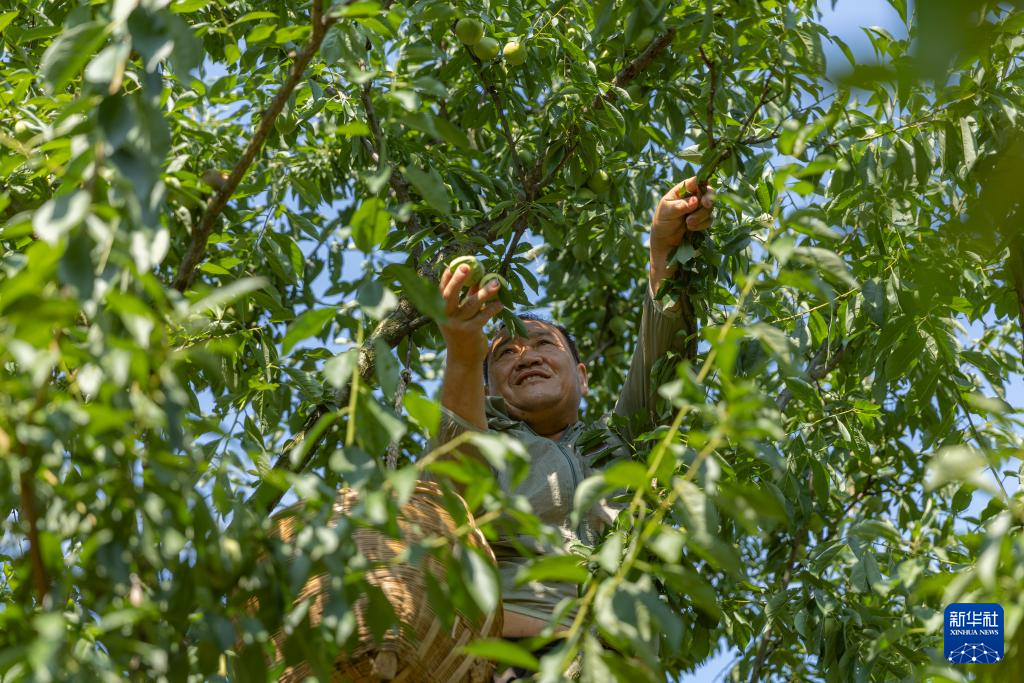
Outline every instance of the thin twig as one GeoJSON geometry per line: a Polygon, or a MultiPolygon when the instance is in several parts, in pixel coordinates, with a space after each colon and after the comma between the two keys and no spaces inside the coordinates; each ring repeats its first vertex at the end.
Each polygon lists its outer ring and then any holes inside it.
{"type": "MultiPolygon", "coordinates": [[[[411,339],[408,339],[407,350],[405,362],[405,366],[401,371],[400,380],[395,393],[395,399],[393,404],[395,413],[400,416],[402,409],[404,396],[411,378],[411,373],[410,369],[411,365],[413,344],[411,339]]],[[[397,469],[397,465],[400,452],[400,440],[396,437],[389,444],[385,461],[386,469],[393,470],[397,469]]]]}
{"type": "Polygon", "coordinates": [[[374,160],[377,164],[378,172],[387,164],[388,159],[386,141],[372,103],[372,79],[368,79],[360,89],[360,95],[367,121],[371,134],[371,140],[364,139],[368,144],[374,160]]]}
{"type": "Polygon", "coordinates": [[[709,97],[706,106],[706,125],[705,129],[708,139],[708,145],[711,150],[716,149],[717,143],[714,132],[714,104],[717,92],[717,75],[714,61],[710,60],[704,50],[703,46],[699,46],[699,52],[700,56],[707,70],[710,82],[710,88],[709,97]]]}
{"type": "MultiPolygon", "coordinates": [[[[28,525],[29,554],[30,558],[32,578],[37,593],[38,607],[42,606],[48,592],[49,580],[41,553],[38,520],[33,482],[33,475],[28,471],[22,471],[20,478],[20,493],[23,512],[28,525]]],[[[23,455],[26,459],[25,466],[28,467],[28,453],[23,451],[23,455]]]]}
{"type": "MultiPolygon", "coordinates": [[[[722,146],[721,151],[699,172],[699,178],[702,185],[707,182],[724,162],[731,158],[738,146],[753,144],[777,137],[775,133],[764,139],[758,138],[746,138],[749,129],[760,110],[769,102],[783,92],[781,90],[769,96],[772,71],[766,74],[758,100],[745,119],[738,134],[729,144],[722,146]]],[[[713,150],[718,142],[714,142],[713,125],[709,119],[707,134],[712,142],[710,146],[713,150]]],[[[710,104],[714,100],[709,100],[709,110],[713,115],[713,108],[710,104]]]]}
{"type": "Polygon", "coordinates": [[[540,188],[546,187],[557,175],[571,157],[578,145],[578,142],[575,138],[568,148],[560,161],[537,183],[538,193],[540,188]]]}
{"type": "Polygon", "coordinates": [[[595,350],[585,359],[584,363],[589,367],[593,361],[597,360],[604,351],[615,342],[615,338],[614,334],[603,340],[605,333],[609,328],[609,323],[613,315],[611,303],[611,297],[606,297],[602,320],[598,327],[598,335],[595,341],[595,350]]]}
{"type": "Polygon", "coordinates": [[[487,76],[482,62],[473,52],[469,46],[464,46],[474,64],[478,75],[499,116],[500,126],[510,150],[516,173],[522,185],[525,194],[530,195],[529,180],[519,155],[518,149],[512,133],[511,128],[505,113],[500,94],[487,76]]]}
{"type": "Polygon", "coordinates": [[[321,0],[314,0],[311,9],[312,33],[306,45],[296,58],[289,76],[261,117],[255,132],[229,176],[208,203],[198,226],[193,230],[190,245],[179,267],[178,273],[173,285],[176,290],[183,292],[189,287],[197,267],[204,257],[208,240],[213,231],[217,219],[238,187],[243,177],[252,165],[291,95],[302,79],[307,66],[319,49],[329,27],[335,22],[335,18],[322,16],[321,0]]]}
{"type": "Polygon", "coordinates": [[[528,214],[524,212],[513,223],[512,228],[514,232],[513,237],[506,250],[497,272],[503,276],[507,276],[510,265],[516,249],[528,226],[528,214]]]}
{"type": "Polygon", "coordinates": [[[959,406],[963,410],[968,422],[974,439],[985,454],[988,468],[996,480],[1002,494],[1004,503],[1009,501],[1010,497],[997,469],[991,460],[992,455],[991,450],[986,442],[982,438],[975,424],[972,416],[966,405],[958,388],[954,389],[959,406]]]}
{"type": "Polygon", "coordinates": [[[770,99],[768,95],[773,74],[770,69],[765,75],[760,95],[758,101],[748,114],[741,127],[738,139],[741,140],[745,137],[754,119],[760,110],[770,99]]]}
{"type": "MultiPolygon", "coordinates": [[[[768,653],[768,647],[771,641],[772,633],[772,627],[770,623],[766,629],[762,638],[754,663],[750,678],[751,682],[756,682],[759,678],[762,669],[768,653]]],[[[799,543],[793,538],[793,543],[787,563],[784,572],[780,578],[779,584],[776,593],[786,589],[792,577],[793,570],[800,547],[799,543]]]]}

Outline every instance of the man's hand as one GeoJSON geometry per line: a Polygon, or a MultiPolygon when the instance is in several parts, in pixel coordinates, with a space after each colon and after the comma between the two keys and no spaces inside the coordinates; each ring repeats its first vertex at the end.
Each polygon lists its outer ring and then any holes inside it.
{"type": "Polygon", "coordinates": [[[483,331],[484,325],[502,309],[502,303],[495,301],[485,303],[497,295],[500,285],[493,280],[483,291],[476,286],[471,287],[466,297],[461,299],[462,287],[471,272],[469,266],[463,264],[453,273],[446,269],[440,281],[440,288],[445,304],[446,322],[440,326],[447,350],[446,365],[442,382],[441,401],[443,406],[479,429],[486,431],[485,396],[482,364],[488,351],[488,341],[483,331]]]}
{"type": "Polygon", "coordinates": [[[681,244],[687,231],[703,231],[711,225],[714,202],[714,191],[710,188],[699,189],[696,177],[691,177],[675,186],[660,200],[651,226],[650,243],[650,283],[652,292],[657,293],[663,279],[675,271],[675,266],[669,267],[668,257],[673,248],[681,244]]]}
{"type": "Polygon", "coordinates": [[[476,286],[471,287],[466,297],[460,298],[463,286],[470,273],[470,268],[463,264],[453,273],[447,269],[443,273],[440,282],[440,288],[445,304],[445,313],[448,321],[439,326],[447,347],[449,363],[453,361],[482,364],[488,350],[487,339],[483,332],[485,324],[503,309],[501,302],[493,301],[489,304],[485,303],[496,296],[499,290],[499,284],[493,280],[482,290],[476,286]]]}
{"type": "Polygon", "coordinates": [[[698,186],[696,177],[692,177],[678,184],[662,197],[655,212],[651,227],[651,249],[667,252],[681,243],[687,231],[703,231],[711,225],[714,202],[714,191],[707,187],[702,193],[698,186]]]}

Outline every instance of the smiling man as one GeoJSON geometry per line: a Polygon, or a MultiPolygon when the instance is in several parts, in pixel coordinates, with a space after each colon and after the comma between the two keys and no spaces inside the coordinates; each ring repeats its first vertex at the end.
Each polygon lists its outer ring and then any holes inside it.
{"type": "MultiPolygon", "coordinates": [[[[467,430],[503,432],[521,441],[529,454],[528,476],[511,492],[524,497],[541,520],[560,530],[563,542],[561,549],[526,535],[494,541],[502,582],[505,638],[535,636],[547,625],[560,600],[577,595],[575,584],[549,582],[515,586],[515,576],[527,561],[518,548],[522,546],[538,554],[562,552],[574,541],[592,545],[603,522],[599,511],[583,517],[576,527],[569,521],[576,489],[590,471],[591,454],[621,445],[608,430],[595,448],[584,448],[579,439],[589,429],[579,421],[579,406],[588,389],[587,367],[581,362],[573,337],[560,325],[536,318],[526,318],[527,337],[512,336],[504,326],[488,341],[483,328],[503,307],[497,300],[498,283],[461,293],[470,269],[463,264],[454,272],[445,271],[440,282],[448,320],[440,327],[448,350],[441,397],[443,415],[440,442],[444,443],[467,430]]],[[[664,309],[652,296],[673,269],[668,263],[669,253],[682,242],[686,230],[702,231],[712,223],[713,193],[699,194],[696,179],[692,177],[670,190],[660,201],[651,225],[648,282],[644,290],[640,333],[627,377],[613,412],[626,417],[640,411],[648,420],[652,417],[657,387],[649,380],[654,362],[672,348],[680,348],[675,336],[683,328],[681,315],[664,309]]],[[[508,490],[511,483],[499,472],[500,484],[508,490]]]]}

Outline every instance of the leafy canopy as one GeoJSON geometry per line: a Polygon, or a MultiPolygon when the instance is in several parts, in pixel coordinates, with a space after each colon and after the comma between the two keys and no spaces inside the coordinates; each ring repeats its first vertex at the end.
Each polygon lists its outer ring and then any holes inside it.
{"type": "MultiPolygon", "coordinates": [[[[378,635],[392,623],[380,593],[369,588],[351,536],[356,524],[394,529],[395,512],[424,471],[472,485],[466,497],[493,539],[511,515],[520,532],[551,533],[501,493],[490,474],[470,461],[422,457],[440,409],[429,397],[442,367],[436,278],[447,259],[471,252],[509,280],[518,306],[547,305],[577,336],[592,374],[589,419],[608,411],[624,376],[646,279],[644,234],[656,197],[696,169],[719,190],[718,218],[709,235],[677,250],[680,273],[668,292],[685,310],[689,337],[658,368],[660,426],[632,444],[634,453],[583,484],[577,503],[622,489],[624,511],[597,547],[537,560],[524,578],[561,578],[581,585],[574,626],[540,662],[514,644],[488,641],[472,646],[480,655],[539,668],[540,680],[556,680],[579,653],[585,680],[666,680],[701,663],[722,641],[740,653],[731,677],[824,680],[961,679],[941,656],[942,608],[951,601],[1001,602],[1006,610],[1008,659],[975,673],[1002,680],[1021,675],[1019,593],[1024,586],[1019,411],[1007,402],[1007,378],[1019,372],[1024,301],[1022,47],[1020,2],[890,1],[909,33],[866,28],[875,55],[865,64],[821,25],[818,7],[808,0],[641,2],[284,2],[125,0],[106,3],[27,0],[0,10],[0,363],[0,489],[4,506],[0,590],[0,672],[13,679],[265,679],[302,660],[326,678],[335,651],[355,633],[354,603],[365,595],[378,635]],[[331,572],[329,619],[313,627],[295,597],[308,575],[331,572]],[[269,518],[287,492],[306,528],[291,545],[272,538],[269,518]],[[468,50],[452,30],[460,17],[476,17],[508,56],[468,50]],[[364,505],[335,528],[328,525],[330,502],[341,485],[360,491],[364,505]],[[278,664],[269,637],[282,626],[292,636],[278,664]],[[826,45],[847,57],[826,75],[826,45]]],[[[498,577],[458,544],[433,550],[450,574],[429,591],[442,620],[494,608],[498,577]]],[[[477,444],[496,466],[522,472],[516,446],[486,438],[477,444]]]]}

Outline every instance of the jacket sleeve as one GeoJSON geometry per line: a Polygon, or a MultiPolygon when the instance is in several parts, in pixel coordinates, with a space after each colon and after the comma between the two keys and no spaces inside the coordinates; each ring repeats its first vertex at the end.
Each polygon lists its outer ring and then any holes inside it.
{"type": "Polygon", "coordinates": [[[432,450],[444,445],[453,439],[468,431],[473,432],[483,432],[485,431],[470,423],[442,405],[437,436],[430,440],[429,447],[432,450]]]}
{"type": "Polygon", "coordinates": [[[655,301],[648,282],[645,290],[639,336],[625,381],[614,409],[614,414],[627,417],[641,410],[645,424],[654,423],[658,387],[651,381],[651,373],[655,362],[669,351],[682,349],[682,340],[676,338],[684,328],[684,319],[681,313],[666,311],[662,303],[655,301]]]}

